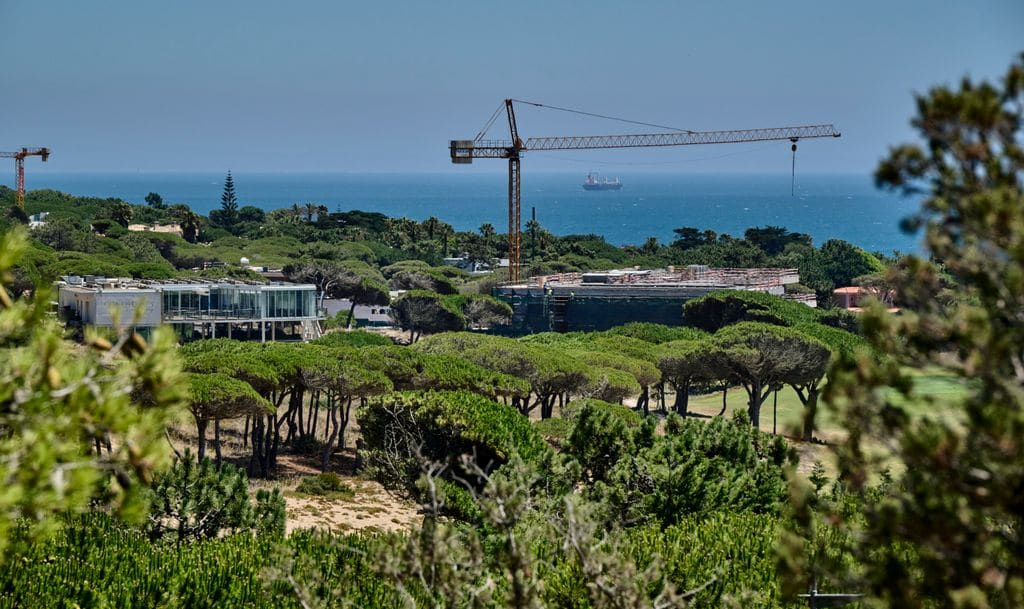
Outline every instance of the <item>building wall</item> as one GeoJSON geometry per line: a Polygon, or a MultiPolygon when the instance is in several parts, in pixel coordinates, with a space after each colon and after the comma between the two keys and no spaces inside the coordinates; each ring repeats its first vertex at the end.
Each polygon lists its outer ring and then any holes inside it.
{"type": "Polygon", "coordinates": [[[59,301],[62,306],[69,306],[78,312],[85,324],[112,327],[114,323],[113,312],[119,310],[121,325],[134,325],[142,327],[155,327],[161,323],[161,311],[159,298],[155,290],[115,290],[99,292],[83,292],[71,291],[61,294],[59,301]],[[136,314],[140,315],[139,321],[133,324],[136,314]]]}
{"type": "MultiPolygon", "coordinates": [[[[357,304],[353,312],[354,324],[377,326],[389,326],[393,324],[390,315],[390,307],[377,305],[373,306],[359,305],[357,304]]],[[[341,299],[326,299],[324,302],[324,307],[328,316],[333,316],[340,312],[347,314],[351,307],[351,301],[346,298],[341,299]]]]}
{"type": "Polygon", "coordinates": [[[514,335],[553,331],[601,331],[635,321],[644,321],[673,326],[682,325],[682,305],[696,295],[664,297],[618,297],[579,295],[574,294],[560,304],[554,298],[535,293],[510,295],[498,293],[498,297],[513,308],[512,325],[506,331],[514,335]]]}

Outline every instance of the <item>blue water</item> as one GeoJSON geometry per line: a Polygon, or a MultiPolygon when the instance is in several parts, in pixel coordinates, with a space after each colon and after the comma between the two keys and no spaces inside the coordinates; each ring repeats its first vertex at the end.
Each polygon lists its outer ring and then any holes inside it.
{"type": "MultiPolygon", "coordinates": [[[[869,176],[841,175],[798,175],[795,196],[791,196],[789,175],[707,175],[652,173],[618,174],[625,187],[618,191],[587,192],[580,187],[584,174],[524,172],[522,188],[523,224],[528,220],[533,206],[540,224],[555,234],[597,233],[616,245],[639,244],[652,235],[664,242],[673,240],[672,228],[690,226],[740,236],[747,227],[774,225],[810,234],[818,245],[831,238],[843,239],[873,252],[919,251],[919,238],[901,233],[898,222],[915,211],[919,203],[875,189],[869,176]]],[[[357,209],[422,220],[434,215],[460,230],[477,230],[482,223],[492,223],[500,233],[507,228],[507,177],[503,174],[467,170],[463,172],[425,174],[234,174],[240,205],[253,205],[267,210],[311,202],[327,205],[331,211],[357,209]]],[[[168,173],[36,173],[29,177],[29,188],[52,188],[83,196],[114,197],[141,204],[148,192],[159,192],[166,202],[184,202],[203,215],[219,206],[224,174],[168,173]]]]}

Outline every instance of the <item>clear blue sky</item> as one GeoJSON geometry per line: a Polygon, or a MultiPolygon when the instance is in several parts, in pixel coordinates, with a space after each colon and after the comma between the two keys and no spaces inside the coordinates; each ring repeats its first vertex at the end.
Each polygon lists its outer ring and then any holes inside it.
{"type": "MultiPolygon", "coordinates": [[[[408,1],[116,0],[0,0],[0,57],[0,149],[49,145],[54,155],[46,166],[32,159],[30,171],[473,171],[504,171],[503,162],[483,160],[469,169],[448,164],[447,140],[473,137],[503,97],[514,97],[692,129],[726,129],[834,122],[844,138],[801,143],[799,171],[869,173],[887,145],[908,139],[913,92],[966,76],[997,77],[1024,45],[1024,1],[1007,1],[703,2],[408,1]]],[[[636,151],[580,152],[528,157],[529,170],[582,171],[589,169],[698,172],[789,172],[788,145],[780,143],[636,151]]],[[[624,132],[621,125],[524,108],[519,121],[523,136],[624,132]]]]}

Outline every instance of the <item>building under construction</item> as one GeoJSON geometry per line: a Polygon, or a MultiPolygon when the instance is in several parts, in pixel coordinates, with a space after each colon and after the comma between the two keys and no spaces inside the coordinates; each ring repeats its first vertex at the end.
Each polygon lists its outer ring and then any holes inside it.
{"type": "Polygon", "coordinates": [[[571,273],[534,277],[526,281],[502,286],[495,289],[495,295],[513,308],[511,333],[518,335],[541,332],[600,331],[631,322],[641,321],[672,325],[682,325],[682,303],[713,291],[726,289],[760,291],[798,300],[810,306],[817,306],[812,295],[786,295],[785,285],[800,283],[798,270],[789,268],[711,268],[700,264],[685,267],[654,270],[627,269],[584,273],[571,273]]]}

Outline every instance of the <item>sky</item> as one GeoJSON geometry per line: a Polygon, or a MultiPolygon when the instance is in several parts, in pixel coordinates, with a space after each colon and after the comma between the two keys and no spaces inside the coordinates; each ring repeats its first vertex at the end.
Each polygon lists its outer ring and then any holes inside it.
{"type": "MultiPolygon", "coordinates": [[[[0,0],[0,92],[0,151],[41,145],[53,149],[49,163],[29,158],[28,172],[396,172],[505,171],[504,162],[478,159],[471,168],[450,165],[447,146],[450,139],[472,139],[504,97],[510,97],[685,129],[718,130],[832,123],[844,133],[840,140],[802,140],[797,159],[799,172],[869,174],[888,146],[912,139],[913,94],[964,77],[997,79],[1024,46],[1024,3],[1019,0],[961,1],[633,1],[493,1],[183,0],[158,2],[150,0],[0,0]]],[[[584,151],[527,154],[524,164],[531,171],[663,171],[705,173],[767,173],[790,170],[789,142],[640,150],[584,151]]],[[[517,112],[522,136],[586,135],[645,132],[651,129],[525,106],[517,112]]],[[[489,135],[507,138],[507,127],[499,120],[489,135]]]]}

